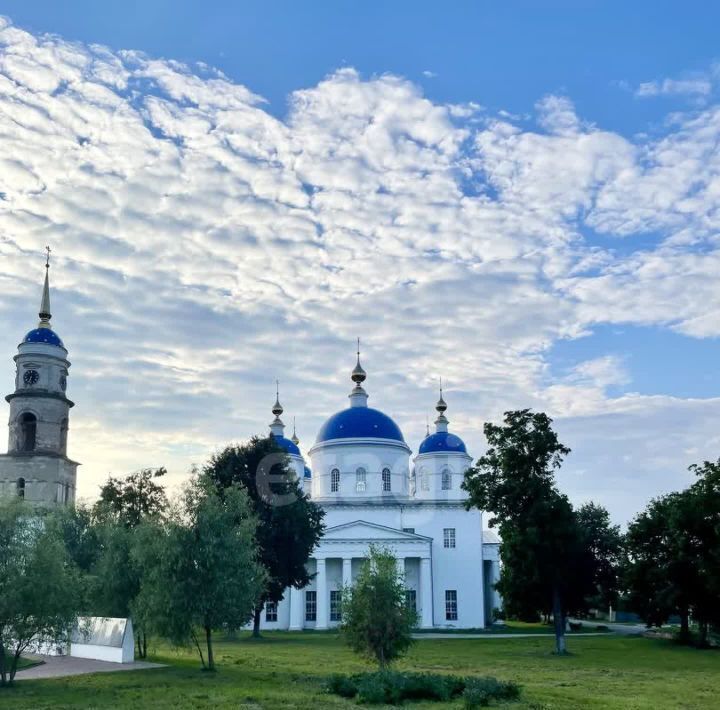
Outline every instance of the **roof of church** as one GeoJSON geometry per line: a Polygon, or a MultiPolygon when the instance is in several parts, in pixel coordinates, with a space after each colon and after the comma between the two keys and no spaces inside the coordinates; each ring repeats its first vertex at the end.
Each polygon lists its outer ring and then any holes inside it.
{"type": "Polygon", "coordinates": [[[45,343],[64,348],[64,345],[60,337],[51,329],[47,327],[33,329],[28,332],[22,342],[29,343],[45,343]]]}
{"type": "Polygon", "coordinates": [[[286,453],[301,456],[300,451],[297,445],[291,440],[283,436],[279,436],[274,434],[269,434],[278,446],[286,451],[286,453]]]}
{"type": "Polygon", "coordinates": [[[379,410],[365,406],[347,408],[330,417],[323,425],[318,433],[316,443],[342,438],[381,438],[405,442],[403,435],[397,424],[388,416],[379,410]]]}
{"type": "Polygon", "coordinates": [[[461,438],[454,434],[440,431],[427,436],[420,445],[419,454],[439,452],[447,452],[468,453],[465,444],[461,438]]]}

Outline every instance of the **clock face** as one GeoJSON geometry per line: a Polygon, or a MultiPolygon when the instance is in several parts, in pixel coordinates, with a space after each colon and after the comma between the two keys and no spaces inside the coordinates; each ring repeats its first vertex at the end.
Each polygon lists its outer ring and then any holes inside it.
{"type": "Polygon", "coordinates": [[[39,381],[39,373],[35,370],[26,370],[23,376],[23,380],[24,384],[29,386],[34,385],[39,381]]]}

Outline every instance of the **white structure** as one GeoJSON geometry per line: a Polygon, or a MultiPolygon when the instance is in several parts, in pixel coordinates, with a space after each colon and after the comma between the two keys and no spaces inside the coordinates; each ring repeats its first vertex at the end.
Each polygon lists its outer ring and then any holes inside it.
{"type": "Polygon", "coordinates": [[[396,423],[382,412],[367,406],[368,396],[362,385],[366,377],[359,358],[351,377],[356,384],[349,396],[350,406],[326,420],[309,452],[312,472],[304,464],[295,435],[292,440],[284,438],[280,400],[276,400],[271,435],[286,450],[308,493],[325,511],[326,531],[308,566],[314,580],[304,590],[289,589],[280,604],[267,604],[262,617],[262,628],[298,630],[304,628],[325,629],[339,624],[341,588],[352,584],[371,543],[388,547],[398,559],[398,571],[404,578],[409,602],[416,606],[422,627],[480,628],[492,622],[491,610],[501,604],[491,585],[499,575],[498,538],[482,530],[482,512],[465,509],[466,494],[460,489],[464,474],[472,461],[461,438],[448,432],[447,408],[441,389],[435,433],[426,435],[410,468],[411,451],[396,423]]]}
{"type": "Polygon", "coordinates": [[[69,411],[73,404],[66,396],[69,365],[68,354],[61,339],[53,330],[50,323],[51,318],[48,257],[38,327],[28,332],[18,347],[18,353],[15,357],[16,367],[15,391],[6,398],[10,405],[8,454],[0,455],[0,495],[14,495],[22,497],[38,506],[53,506],[71,503],[75,500],[77,463],[67,457],[67,444],[69,421],[69,411]]]}
{"type": "Polygon", "coordinates": [[[71,635],[70,646],[70,656],[119,663],[134,663],[134,637],[132,623],[129,618],[90,617],[80,617],[76,628],[71,635]]]}

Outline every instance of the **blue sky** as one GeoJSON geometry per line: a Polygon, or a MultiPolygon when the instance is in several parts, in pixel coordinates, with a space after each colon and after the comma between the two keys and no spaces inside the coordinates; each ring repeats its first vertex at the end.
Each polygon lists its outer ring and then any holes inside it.
{"type": "Polygon", "coordinates": [[[363,337],[371,403],[395,416],[415,451],[436,396],[438,376],[446,379],[450,422],[476,456],[483,451],[482,423],[513,407],[546,409],[573,451],[560,479],[577,503],[593,498],[624,522],[653,496],[688,484],[688,464],[720,455],[720,378],[717,365],[720,348],[720,155],[720,58],[716,39],[720,10],[706,2],[454,2],[30,3],[7,1],[0,8],[0,141],[0,355],[8,364],[0,388],[12,387],[11,357],[21,334],[33,324],[45,243],[53,243],[55,322],[72,353],[73,455],[83,462],[80,493],[91,498],[104,477],[149,465],[168,465],[176,482],[222,443],[266,430],[276,376],[283,382],[283,403],[307,451],[325,417],[344,405],[356,334],[363,337]]]}

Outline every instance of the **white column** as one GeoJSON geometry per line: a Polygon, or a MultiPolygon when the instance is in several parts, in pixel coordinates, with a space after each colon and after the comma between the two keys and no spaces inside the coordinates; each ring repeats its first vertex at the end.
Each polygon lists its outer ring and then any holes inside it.
{"type": "Polygon", "coordinates": [[[290,587],[290,611],[289,630],[300,630],[303,628],[305,615],[305,591],[290,587]]]}
{"type": "Polygon", "coordinates": [[[421,558],[420,565],[420,593],[421,615],[421,628],[429,628],[433,627],[432,590],[431,561],[428,556],[427,558],[421,558]]]}
{"type": "Polygon", "coordinates": [[[315,629],[328,629],[328,594],[326,574],[326,560],[320,557],[317,561],[316,588],[317,592],[316,595],[317,607],[316,622],[315,629]]]}
{"type": "Polygon", "coordinates": [[[352,558],[343,558],[342,577],[342,583],[344,588],[352,587],[352,558]]]}

